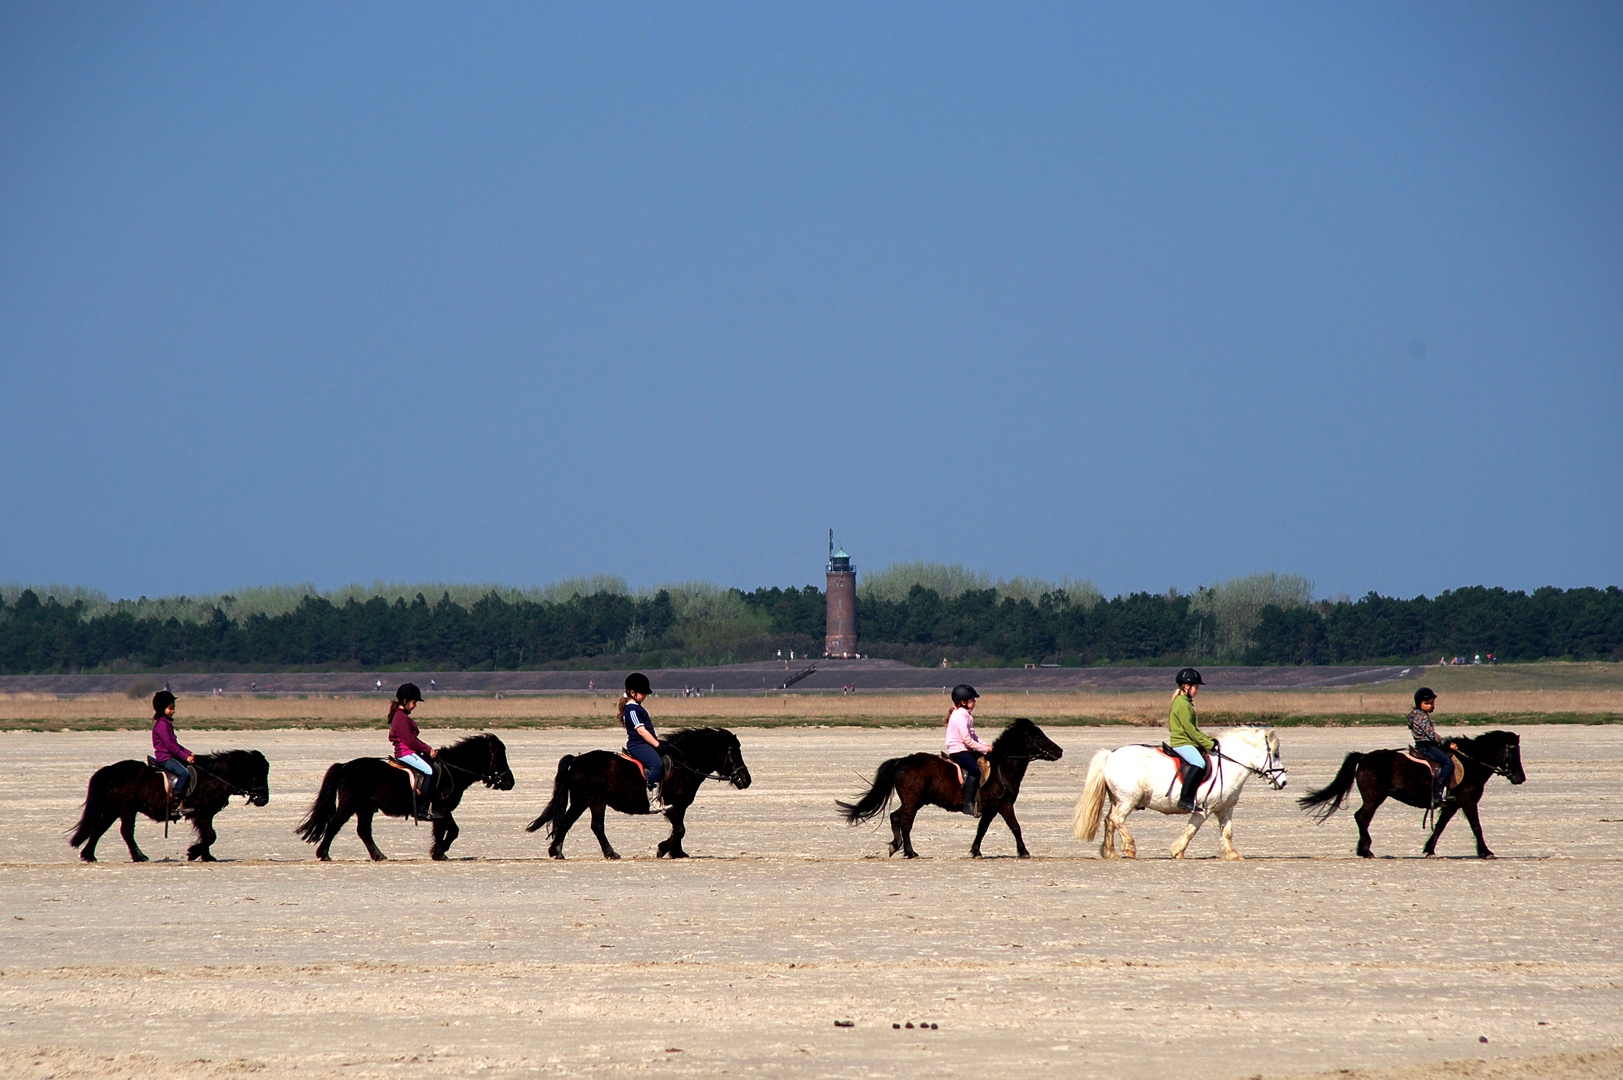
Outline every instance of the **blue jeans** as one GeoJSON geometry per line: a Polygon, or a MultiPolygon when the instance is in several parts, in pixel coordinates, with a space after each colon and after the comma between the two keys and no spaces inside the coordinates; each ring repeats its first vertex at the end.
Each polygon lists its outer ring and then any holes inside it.
{"type": "Polygon", "coordinates": [[[1447,782],[1452,778],[1453,768],[1453,760],[1447,748],[1439,744],[1427,742],[1415,744],[1415,752],[1434,763],[1435,799],[1440,802],[1447,791],[1447,782]]]}
{"type": "Polygon", "coordinates": [[[417,753],[412,753],[397,757],[397,760],[426,775],[432,776],[433,767],[417,753]]]}
{"type": "Polygon", "coordinates": [[[159,767],[168,773],[177,778],[175,783],[170,784],[169,791],[184,791],[189,781],[189,774],[185,763],[175,757],[159,762],[159,767]]]}
{"type": "Polygon", "coordinates": [[[639,737],[627,743],[626,751],[646,769],[646,781],[649,788],[656,786],[665,774],[664,764],[658,752],[644,740],[639,737]]]}

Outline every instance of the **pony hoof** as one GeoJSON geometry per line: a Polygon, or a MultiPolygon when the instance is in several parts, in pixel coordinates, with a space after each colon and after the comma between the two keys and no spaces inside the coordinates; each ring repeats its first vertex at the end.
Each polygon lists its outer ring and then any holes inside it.
{"type": "Polygon", "coordinates": [[[442,852],[432,852],[430,858],[434,861],[448,861],[448,856],[442,852]]]}
{"type": "Polygon", "coordinates": [[[1496,855],[1490,851],[1486,852],[1479,853],[1479,858],[1485,860],[1493,860],[1498,859],[1496,855]]]}
{"type": "Polygon", "coordinates": [[[1029,851],[1019,851],[1016,856],[1020,859],[1030,859],[1031,855],[1029,851]]]}
{"type": "Polygon", "coordinates": [[[131,857],[131,861],[137,863],[142,863],[150,861],[148,856],[142,854],[138,855],[134,855],[131,857]]]}
{"type": "Polygon", "coordinates": [[[979,859],[983,857],[981,851],[977,850],[971,850],[970,857],[975,859],[979,859]]]}
{"type": "Polygon", "coordinates": [[[1244,861],[1245,857],[1236,851],[1223,853],[1223,859],[1230,861],[1244,861]]]}
{"type": "Polygon", "coordinates": [[[610,860],[620,860],[621,856],[616,852],[605,853],[605,859],[610,860]]]}
{"type": "Polygon", "coordinates": [[[331,862],[332,860],[330,854],[320,853],[317,856],[318,861],[327,862],[331,862]]]}
{"type": "Polygon", "coordinates": [[[91,863],[95,863],[99,860],[92,854],[81,853],[80,857],[84,862],[91,863]]]}

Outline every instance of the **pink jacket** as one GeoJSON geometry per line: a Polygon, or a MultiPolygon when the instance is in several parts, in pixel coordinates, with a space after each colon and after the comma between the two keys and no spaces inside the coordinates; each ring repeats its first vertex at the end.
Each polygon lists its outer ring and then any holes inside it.
{"type": "Polygon", "coordinates": [[[946,753],[951,754],[968,750],[981,753],[989,753],[992,749],[990,745],[978,739],[975,732],[972,713],[965,708],[959,707],[954,709],[947,720],[945,746],[946,753]]]}

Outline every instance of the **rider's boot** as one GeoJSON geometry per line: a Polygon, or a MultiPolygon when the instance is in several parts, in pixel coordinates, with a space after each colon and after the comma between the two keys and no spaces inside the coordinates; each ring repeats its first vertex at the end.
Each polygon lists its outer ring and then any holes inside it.
{"type": "Polygon", "coordinates": [[[965,769],[962,790],[963,799],[961,812],[970,816],[976,816],[976,798],[980,779],[977,769],[965,769]]]}
{"type": "Polygon", "coordinates": [[[1433,807],[1437,808],[1455,803],[1457,801],[1453,793],[1447,786],[1447,775],[1439,770],[1437,776],[1434,792],[1433,807]]]}
{"type": "Polygon", "coordinates": [[[446,816],[433,806],[433,784],[432,778],[418,773],[418,778],[414,778],[412,790],[414,815],[418,820],[442,820],[446,816]]]}
{"type": "Polygon", "coordinates": [[[1185,775],[1178,805],[1180,810],[1187,812],[1194,812],[1197,808],[1195,801],[1195,793],[1205,776],[1204,770],[1190,768],[1185,775]]]}

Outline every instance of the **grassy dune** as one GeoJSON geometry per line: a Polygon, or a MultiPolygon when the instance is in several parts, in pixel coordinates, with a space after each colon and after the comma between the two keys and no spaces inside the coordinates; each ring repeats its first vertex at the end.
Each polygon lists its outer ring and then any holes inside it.
{"type": "MultiPolygon", "coordinates": [[[[947,704],[940,694],[776,694],[768,696],[655,697],[648,704],[663,728],[709,724],[732,726],[934,726],[943,722],[947,704]]],[[[1451,671],[1430,680],[1441,696],[1437,718],[1440,727],[1537,723],[1623,723],[1623,698],[1612,681],[1592,672],[1569,688],[1515,688],[1515,683],[1471,689],[1449,687],[1451,671]]],[[[1403,723],[1413,689],[1405,682],[1372,689],[1203,693],[1197,702],[1204,727],[1251,723],[1336,726],[1403,723]]],[[[387,702],[378,697],[272,696],[183,697],[177,717],[179,729],[336,728],[384,727],[387,702]]],[[[415,714],[424,728],[613,727],[614,696],[546,695],[513,697],[434,697],[415,714]]],[[[1053,725],[1119,723],[1158,726],[1164,722],[1171,694],[1162,691],[1122,693],[988,693],[976,713],[982,727],[995,731],[1006,720],[1020,715],[1053,725]]],[[[0,730],[98,730],[143,728],[151,721],[148,704],[119,695],[78,696],[0,695],[0,730]]]]}

